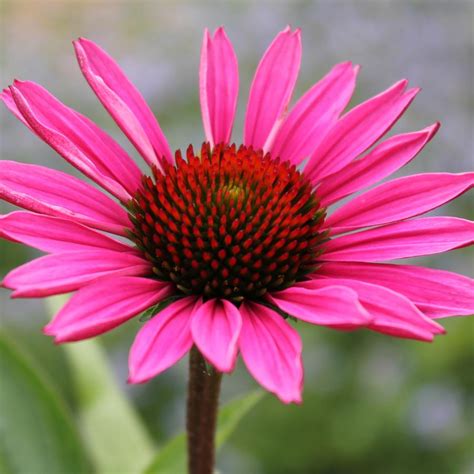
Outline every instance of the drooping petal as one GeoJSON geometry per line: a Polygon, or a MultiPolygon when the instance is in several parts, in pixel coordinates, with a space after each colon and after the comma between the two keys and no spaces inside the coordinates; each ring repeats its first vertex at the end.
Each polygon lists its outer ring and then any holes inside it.
{"type": "Polygon", "coordinates": [[[336,278],[355,279],[389,288],[403,295],[413,302],[423,313],[432,318],[438,318],[456,315],[469,315],[474,314],[474,280],[468,277],[447,271],[409,265],[402,265],[346,262],[325,262],[318,269],[318,275],[336,278]]]}
{"type": "Polygon", "coordinates": [[[269,300],[285,312],[297,318],[313,324],[345,329],[365,326],[371,319],[365,308],[360,303],[356,292],[349,288],[338,285],[337,286],[318,289],[311,289],[295,286],[289,288],[278,292],[273,293],[269,296],[269,300]]]}
{"type": "Polygon", "coordinates": [[[250,373],[264,388],[277,395],[279,399],[285,403],[301,403],[301,394],[303,379],[303,371],[301,355],[302,345],[299,334],[279,315],[267,307],[256,303],[245,301],[239,309],[242,316],[242,327],[239,344],[242,357],[250,373]]]}
{"type": "Polygon", "coordinates": [[[124,276],[119,278],[115,276],[111,278],[104,278],[81,289],[76,293],[72,297],[49,324],[44,329],[44,333],[55,337],[55,342],[60,343],[80,340],[99,335],[112,329],[172,294],[172,286],[168,283],[146,278],[124,276]]]}
{"type": "Polygon", "coordinates": [[[102,249],[98,250],[74,251],[54,254],[38,258],[11,271],[2,282],[3,286],[15,290],[11,297],[42,297],[74,291],[102,277],[109,276],[143,276],[151,273],[151,264],[137,255],[124,252],[117,252],[102,249]]]}
{"type": "Polygon", "coordinates": [[[61,252],[92,249],[97,248],[112,250],[119,252],[129,252],[133,250],[132,246],[127,245],[76,222],[56,217],[41,215],[24,211],[16,211],[6,215],[0,216],[0,236],[38,249],[45,252],[61,252]]]}
{"type": "Polygon", "coordinates": [[[173,158],[167,141],[154,115],[141,94],[128,79],[115,61],[100,47],[93,42],[84,38],[80,38],[73,43],[80,68],[87,81],[103,105],[143,157],[151,166],[155,165],[160,168],[163,160],[173,163],[173,158]]]}
{"type": "Polygon", "coordinates": [[[310,158],[304,170],[306,175],[312,180],[313,184],[317,184],[325,177],[340,170],[375,143],[381,136],[385,134],[401,115],[418,93],[419,89],[412,89],[403,93],[408,81],[402,80],[395,84],[387,90],[352,109],[339,120],[329,132],[323,141],[310,158]]]}
{"type": "Polygon", "coordinates": [[[197,297],[185,297],[171,304],[144,324],[138,333],[132,346],[129,357],[129,383],[143,383],[170,367],[184,356],[192,346],[193,342],[190,325],[193,312],[197,301],[197,297]]]}
{"type": "Polygon", "coordinates": [[[293,164],[298,165],[314,151],[345,108],[351,97],[355,87],[356,78],[359,68],[347,62],[336,65],[330,72],[303,95],[292,109],[276,134],[275,140],[270,149],[273,157],[278,157],[293,164]]]}
{"type": "Polygon", "coordinates": [[[447,173],[427,173],[399,178],[385,183],[358,196],[338,209],[326,219],[323,227],[330,230],[330,234],[334,235],[365,227],[380,225],[399,221],[426,213],[454,199],[474,186],[474,173],[451,174],[447,173]]]}
{"type": "Polygon", "coordinates": [[[325,250],[320,259],[326,261],[349,261],[372,262],[427,255],[444,252],[469,245],[474,242],[474,222],[454,217],[429,217],[401,222],[342,236],[331,240],[325,244],[325,250]]]}
{"type": "Polygon", "coordinates": [[[18,109],[38,137],[48,144],[71,164],[114,195],[123,201],[127,201],[141,185],[141,173],[137,165],[115,141],[90,120],[66,106],[39,85],[32,82],[14,81],[14,85],[10,89],[18,109]]]}
{"type": "Polygon", "coordinates": [[[237,58],[231,43],[224,30],[221,26],[215,31],[213,39],[206,28],[201,53],[200,76],[200,100],[202,117],[205,134],[212,147],[219,143],[229,143],[231,135],[237,103],[239,80],[237,58]]]}
{"type": "Polygon", "coordinates": [[[251,85],[244,125],[244,144],[255,149],[270,149],[272,141],[282,121],[293,92],[300,66],[301,58],[301,37],[299,28],[294,32],[288,27],[279,33],[268,48],[259,64],[251,85]]]}
{"type": "Polygon", "coordinates": [[[423,341],[432,341],[435,335],[445,333],[444,328],[434,321],[428,318],[407,298],[387,288],[351,279],[333,278],[321,278],[295,284],[307,288],[317,289],[328,286],[339,285],[346,286],[353,289],[357,294],[360,301],[372,318],[367,327],[372,330],[397,337],[415,339],[423,341]]]}
{"type": "Polygon", "coordinates": [[[239,311],[236,306],[227,300],[216,299],[212,299],[199,306],[193,316],[191,327],[193,338],[195,343],[205,358],[215,366],[220,372],[230,372],[234,369],[238,346],[237,344],[242,324],[241,316],[239,311]]]}
{"type": "Polygon", "coordinates": [[[124,209],[106,195],[90,185],[72,176],[55,170],[40,166],[4,160],[1,164],[0,171],[0,197],[6,201],[34,212],[60,217],[113,233],[125,236],[125,229],[132,227],[130,221],[124,209]]]}
{"type": "Polygon", "coordinates": [[[432,138],[440,127],[438,122],[420,131],[402,134],[391,137],[377,146],[363,158],[353,161],[337,172],[324,178],[316,191],[317,195],[320,199],[321,206],[326,207],[340,200],[349,195],[374,184],[393,173],[412,160],[432,138]]]}

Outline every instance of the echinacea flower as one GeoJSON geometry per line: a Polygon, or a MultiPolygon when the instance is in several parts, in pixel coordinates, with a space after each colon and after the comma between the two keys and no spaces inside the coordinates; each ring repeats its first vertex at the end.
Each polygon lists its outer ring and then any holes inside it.
{"type": "Polygon", "coordinates": [[[149,380],[181,359],[194,345],[219,372],[232,372],[239,352],[254,379],[285,402],[300,402],[303,376],[301,340],[290,319],[346,331],[364,328],[393,336],[428,341],[444,331],[437,318],[474,313],[474,280],[443,270],[383,262],[444,252],[471,244],[474,239],[474,222],[454,217],[417,217],[459,196],[474,185],[474,173],[428,173],[399,178],[371,187],[412,160],[439,129],[437,123],[415,132],[396,135],[371,148],[390,129],[416,96],[418,89],[408,89],[404,79],[345,113],[353,92],[359,67],[349,62],[338,64],[288,109],[301,61],[300,31],[287,28],[275,37],[259,64],[251,86],[245,118],[243,144],[237,147],[231,139],[239,86],[237,60],[232,46],[222,27],[212,35],[205,31],[199,76],[199,92],[206,141],[197,154],[190,145],[184,154],[172,153],[163,132],[144,99],[107,52],[86,38],[73,43],[81,70],[96,95],[149,166],[145,176],[127,153],[93,122],[63,104],[36,83],[15,81],[0,97],[14,115],[72,165],[114,197],[117,201],[88,183],[58,171],[34,165],[2,160],[0,170],[0,197],[27,210],[0,216],[1,237],[28,245],[48,254],[11,271],[2,282],[17,297],[38,297],[75,292],[44,331],[59,343],[79,340],[102,334],[146,310],[151,314],[138,333],[130,352],[130,383],[140,383],[149,380]],[[355,193],[359,193],[332,212],[330,207],[355,193]]]}

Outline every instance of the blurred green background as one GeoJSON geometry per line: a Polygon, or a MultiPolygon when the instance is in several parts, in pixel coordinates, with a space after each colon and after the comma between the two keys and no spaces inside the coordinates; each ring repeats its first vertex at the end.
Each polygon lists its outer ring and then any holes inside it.
{"type": "MultiPolygon", "coordinates": [[[[46,1],[0,0],[0,69],[3,88],[15,78],[38,81],[69,105],[95,120],[136,156],[84,81],[75,62],[71,41],[79,36],[89,37],[110,51],[152,106],[173,149],[203,141],[197,89],[199,50],[204,27],[225,26],[239,57],[241,85],[234,139],[239,141],[249,84],[262,53],[277,32],[287,24],[302,27],[304,54],[296,97],[323,75],[335,63],[349,59],[363,66],[353,103],[372,96],[404,76],[424,90],[391,133],[421,129],[439,119],[443,126],[435,139],[403,173],[445,171],[460,172],[472,169],[473,136],[474,6],[472,1],[348,1],[284,2],[46,1]]],[[[303,406],[285,406],[267,394],[241,423],[219,455],[217,465],[221,473],[280,474],[286,473],[355,474],[410,474],[414,473],[461,474],[474,473],[474,318],[453,318],[444,322],[449,334],[430,344],[398,340],[366,332],[346,334],[297,323],[304,340],[305,382],[303,406]]],[[[90,344],[56,347],[40,331],[52,309],[39,300],[8,300],[8,292],[0,288],[1,339],[0,354],[0,472],[24,474],[102,472],[113,474],[140,472],[133,456],[144,460],[156,446],[183,429],[187,360],[144,386],[126,386],[127,351],[141,323],[135,320],[90,344]],[[48,438],[48,428],[34,413],[46,413],[46,418],[69,428],[48,438]],[[62,450],[55,452],[54,436],[62,438],[62,450]],[[84,455],[81,442],[93,455],[84,455]]],[[[41,164],[76,173],[2,107],[1,112],[1,158],[41,164]]],[[[472,251],[462,250],[416,262],[467,274],[472,273],[472,251]]],[[[31,250],[0,240],[0,276],[37,255],[31,250]]],[[[241,363],[234,374],[224,378],[223,402],[257,387],[241,363]]],[[[473,218],[472,197],[465,196],[444,208],[442,213],[473,218]]],[[[12,209],[0,203],[2,213],[12,209]]]]}

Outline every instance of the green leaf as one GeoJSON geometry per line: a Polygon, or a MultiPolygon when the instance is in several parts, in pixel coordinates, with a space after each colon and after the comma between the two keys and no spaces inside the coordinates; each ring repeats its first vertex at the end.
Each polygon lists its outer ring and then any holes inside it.
{"type": "MultiPolygon", "coordinates": [[[[218,422],[216,436],[216,448],[219,449],[231,435],[236,428],[241,419],[252,409],[263,396],[264,392],[259,390],[233,400],[221,408],[219,412],[218,422]]],[[[186,441],[185,434],[181,433],[164,445],[149,467],[145,470],[144,474],[184,474],[186,471],[186,441]]]]}
{"type": "Polygon", "coordinates": [[[0,469],[1,473],[23,474],[30,473],[67,474],[90,473],[91,470],[79,437],[64,404],[55,391],[51,389],[45,377],[20,349],[7,339],[6,334],[0,334],[0,469]]]}
{"type": "MultiPolygon", "coordinates": [[[[120,389],[107,362],[106,356],[99,342],[95,340],[90,340],[62,346],[66,353],[72,372],[72,379],[74,383],[79,407],[79,421],[84,440],[96,468],[98,474],[110,474],[123,473],[132,474],[141,472],[149,463],[155,451],[152,441],[137,413],[132,405],[120,389]]],[[[57,297],[48,300],[47,304],[52,313],[56,312],[65,301],[64,297],[57,297]]]]}
{"type": "Polygon", "coordinates": [[[223,445],[235,430],[241,420],[263,397],[265,393],[259,389],[246,395],[233,400],[220,409],[216,437],[216,442],[217,448],[223,445]]]}
{"type": "Polygon", "coordinates": [[[184,474],[186,471],[186,441],[185,434],[181,433],[173,438],[165,444],[148,468],[143,472],[146,474],[184,474]]]}

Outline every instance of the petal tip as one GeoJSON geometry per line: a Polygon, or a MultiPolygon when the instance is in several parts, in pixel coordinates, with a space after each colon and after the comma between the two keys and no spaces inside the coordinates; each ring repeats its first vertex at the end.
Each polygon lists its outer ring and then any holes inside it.
{"type": "Polygon", "coordinates": [[[235,366],[235,357],[233,361],[229,363],[225,363],[226,361],[223,363],[211,363],[218,372],[225,373],[230,373],[234,370],[235,366]]]}
{"type": "Polygon", "coordinates": [[[347,69],[353,67],[353,64],[351,60],[347,60],[336,64],[334,67],[335,68],[340,68],[347,69]]]}
{"type": "Polygon", "coordinates": [[[405,88],[406,88],[409,82],[408,79],[404,78],[400,79],[395,85],[396,86],[404,89],[405,88]]]}
{"type": "Polygon", "coordinates": [[[50,323],[43,327],[42,330],[41,330],[44,335],[51,336],[55,336],[56,334],[55,327],[54,329],[54,324],[50,323]]]}
{"type": "Polygon", "coordinates": [[[405,95],[408,96],[414,96],[421,92],[422,88],[420,87],[415,87],[406,91],[405,95]]]}
{"type": "Polygon", "coordinates": [[[214,38],[215,38],[219,35],[226,36],[225,30],[223,25],[221,25],[215,30],[214,34],[214,38]]]}
{"type": "Polygon", "coordinates": [[[75,54],[80,67],[85,67],[86,57],[87,55],[85,51],[83,43],[84,43],[84,39],[82,38],[78,38],[78,39],[72,42],[75,54]]]}
{"type": "Polygon", "coordinates": [[[443,335],[447,334],[447,330],[440,324],[430,319],[429,318],[430,323],[433,323],[433,334],[436,335],[443,335]]]}
{"type": "Polygon", "coordinates": [[[7,87],[3,89],[0,93],[0,100],[1,100],[5,103],[11,96],[11,92],[8,86],[7,87]]]}
{"type": "Polygon", "coordinates": [[[80,37],[72,41],[72,44],[77,54],[78,53],[83,51],[82,43],[84,40],[84,39],[80,37]]]}
{"type": "Polygon", "coordinates": [[[22,98],[23,96],[19,88],[20,87],[26,82],[21,81],[17,79],[14,79],[12,84],[8,86],[12,98],[17,105],[18,107],[18,101],[21,101],[20,95],[22,98]]]}
{"type": "Polygon", "coordinates": [[[436,121],[435,123],[425,129],[428,133],[428,138],[431,139],[438,131],[441,127],[441,123],[440,121],[436,121]]]}
{"type": "Polygon", "coordinates": [[[303,401],[302,396],[300,390],[299,392],[282,394],[276,393],[276,394],[280,401],[286,404],[290,404],[293,403],[299,405],[301,405],[303,401]]]}
{"type": "Polygon", "coordinates": [[[94,46],[98,47],[98,45],[91,40],[87,38],[80,36],[75,41],[74,39],[73,44],[78,45],[82,47],[87,46],[94,46]]]}
{"type": "Polygon", "coordinates": [[[138,374],[134,374],[130,373],[127,379],[126,383],[130,385],[133,385],[142,384],[148,381],[151,378],[147,377],[139,376],[138,374]]]}
{"type": "Polygon", "coordinates": [[[11,86],[9,86],[11,90],[12,87],[18,89],[18,88],[30,85],[34,85],[35,83],[32,81],[23,80],[16,78],[14,78],[11,86]]]}

